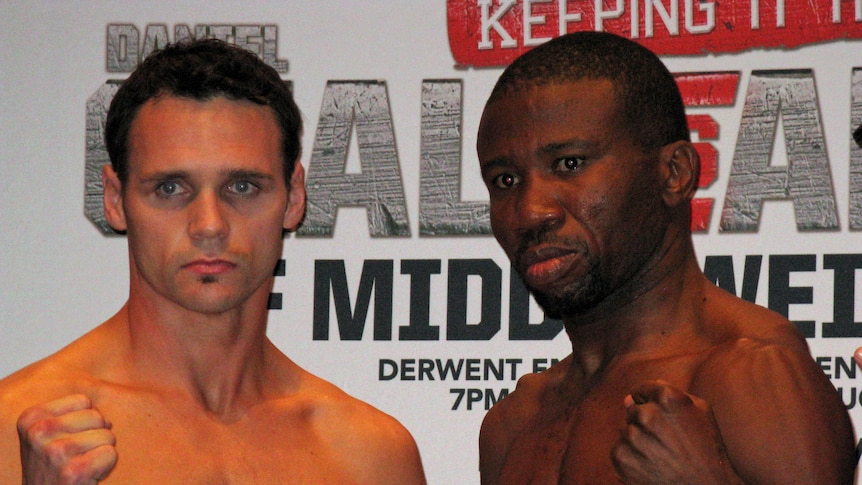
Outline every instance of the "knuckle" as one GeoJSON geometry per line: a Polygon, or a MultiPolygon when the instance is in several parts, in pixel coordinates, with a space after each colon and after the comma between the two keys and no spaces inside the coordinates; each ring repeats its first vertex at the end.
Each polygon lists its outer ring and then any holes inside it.
{"type": "Polygon", "coordinates": [[[75,485],[85,483],[84,478],[85,478],[84,473],[83,466],[77,462],[70,462],[61,468],[59,475],[59,480],[62,485],[75,485]]]}
{"type": "Polygon", "coordinates": [[[654,426],[656,422],[657,418],[657,408],[653,405],[644,405],[639,407],[638,411],[635,418],[635,422],[641,426],[648,429],[654,426]]]}
{"type": "Polygon", "coordinates": [[[31,423],[24,433],[30,442],[40,442],[45,440],[52,436],[57,430],[58,426],[55,420],[51,419],[42,419],[35,422],[31,423]]]}
{"type": "Polygon", "coordinates": [[[41,417],[43,413],[40,408],[35,406],[26,409],[20,414],[16,424],[20,433],[24,433],[31,427],[33,423],[37,422],[41,417]]]}
{"type": "Polygon", "coordinates": [[[103,427],[106,425],[106,421],[103,415],[97,410],[92,408],[82,411],[82,418],[95,423],[96,427],[103,427]]]}
{"type": "Polygon", "coordinates": [[[676,399],[674,389],[666,385],[663,385],[658,388],[657,397],[658,402],[664,405],[670,403],[676,399]]]}
{"type": "Polygon", "coordinates": [[[611,449],[610,456],[612,462],[618,466],[623,464],[625,462],[627,454],[627,445],[624,440],[619,442],[611,449]]]}
{"type": "Polygon", "coordinates": [[[46,444],[43,448],[43,454],[48,458],[49,462],[56,465],[65,464],[73,453],[73,445],[68,439],[57,439],[46,444]]]}
{"type": "Polygon", "coordinates": [[[113,447],[116,443],[116,438],[114,434],[111,430],[105,428],[97,430],[97,434],[100,443],[113,447]]]}

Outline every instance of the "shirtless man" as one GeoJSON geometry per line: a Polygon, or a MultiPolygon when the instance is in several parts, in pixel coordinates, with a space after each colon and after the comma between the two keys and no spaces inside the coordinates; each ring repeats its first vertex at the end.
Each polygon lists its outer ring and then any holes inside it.
{"type": "Polygon", "coordinates": [[[107,116],[106,141],[112,164],[103,169],[105,215],[113,228],[127,233],[130,264],[129,299],[116,315],[57,353],[0,381],[0,483],[48,484],[104,482],[122,484],[305,483],[424,484],[423,469],[414,439],[396,420],[305,371],[280,352],[266,336],[267,302],[273,283],[273,270],[283,251],[283,229],[292,230],[301,222],[305,207],[304,170],[299,162],[301,118],[289,92],[275,71],[249,52],[214,40],[172,46],[148,57],[117,92],[107,116]]]}
{"type": "Polygon", "coordinates": [[[563,319],[573,353],[546,372],[524,376],[513,393],[491,409],[483,423],[479,442],[482,484],[579,484],[640,483],[711,484],[762,483],[852,484],[855,456],[850,418],[831,384],[809,355],[807,344],[795,327],[781,316],[737,298],[711,284],[698,267],[690,233],[690,202],[698,180],[699,160],[689,136],[681,98],[673,78],[655,55],[633,42],[606,33],[584,32],[553,39],[520,57],[503,73],[485,106],[476,145],[483,178],[489,190],[493,233],[547,315],[563,319]]]}

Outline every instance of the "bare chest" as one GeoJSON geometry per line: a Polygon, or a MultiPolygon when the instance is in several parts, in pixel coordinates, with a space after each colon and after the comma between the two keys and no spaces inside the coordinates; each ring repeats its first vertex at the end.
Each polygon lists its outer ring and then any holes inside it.
{"type": "Polygon", "coordinates": [[[530,418],[520,432],[512,438],[500,476],[500,484],[606,484],[619,483],[611,459],[611,452],[626,425],[625,396],[637,385],[646,380],[659,379],[666,380],[686,391],[691,387],[692,366],[684,365],[667,367],[661,365],[611,373],[600,383],[570,403],[560,403],[548,398],[547,404],[539,406],[535,415],[530,418]]]}
{"type": "Polygon", "coordinates": [[[107,406],[105,413],[112,422],[112,429],[116,437],[117,464],[104,483],[129,484],[141,483],[192,484],[351,483],[339,456],[316,430],[312,422],[299,414],[285,412],[278,414],[255,413],[232,422],[223,422],[191,410],[161,408],[155,405],[149,409],[137,405],[122,407],[107,406]]]}
{"type": "Polygon", "coordinates": [[[625,424],[625,412],[623,403],[621,399],[597,399],[591,402],[584,402],[568,414],[536,420],[530,427],[518,435],[510,446],[501,475],[500,484],[521,484],[525,483],[546,484],[602,484],[617,483],[610,457],[610,452],[625,424]]]}

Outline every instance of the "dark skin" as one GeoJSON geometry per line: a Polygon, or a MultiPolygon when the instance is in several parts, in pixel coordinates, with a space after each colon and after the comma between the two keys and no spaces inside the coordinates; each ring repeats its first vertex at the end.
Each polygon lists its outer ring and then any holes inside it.
{"type": "Polygon", "coordinates": [[[480,436],[480,466],[483,484],[582,483],[779,483],[822,484],[852,483],[854,463],[852,426],[837,393],[810,357],[805,340],[785,318],[737,298],[709,283],[697,264],[689,230],[689,204],[696,187],[699,159],[691,143],[681,140],[652,150],[636,146],[619,124],[614,86],[607,80],[585,80],[569,83],[522,87],[485,106],[477,143],[483,178],[489,190],[493,233],[530,289],[550,313],[560,312],[572,344],[572,354],[548,371],[522,377],[515,392],[495,406],[484,419],[480,436]]]}

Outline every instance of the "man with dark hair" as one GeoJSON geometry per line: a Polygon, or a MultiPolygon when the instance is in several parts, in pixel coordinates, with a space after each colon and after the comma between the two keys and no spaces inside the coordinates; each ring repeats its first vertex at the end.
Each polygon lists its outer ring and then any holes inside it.
{"type": "Polygon", "coordinates": [[[112,165],[103,167],[105,216],[114,229],[127,234],[130,264],[129,300],[115,316],[60,351],[0,381],[0,483],[52,484],[109,482],[114,483],[425,483],[415,440],[396,420],[297,366],[266,337],[267,303],[273,282],[273,270],[283,251],[283,230],[296,229],[305,211],[304,171],[298,160],[302,117],[279,74],[248,51],[215,40],[174,44],[148,57],[118,90],[106,120],[106,141],[112,165]]]}
{"type": "Polygon", "coordinates": [[[634,42],[607,33],[583,32],[556,38],[524,54],[503,73],[484,109],[476,145],[483,177],[490,194],[492,231],[546,314],[563,319],[573,353],[547,371],[522,377],[515,391],[491,409],[483,422],[480,438],[480,465],[483,484],[566,483],[770,483],[829,484],[852,483],[855,460],[850,419],[837,393],[810,356],[806,342],[794,326],[783,317],[731,295],[710,283],[697,265],[690,230],[690,202],[698,181],[699,157],[689,139],[682,101],[672,76],[655,55],[634,42]]]}

